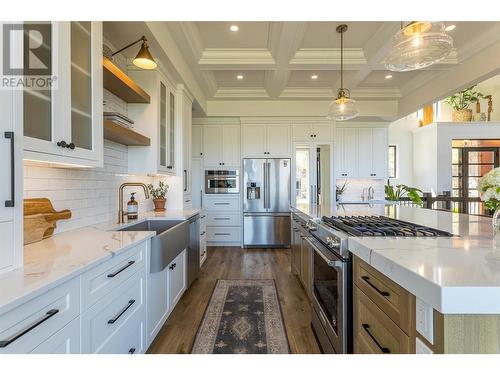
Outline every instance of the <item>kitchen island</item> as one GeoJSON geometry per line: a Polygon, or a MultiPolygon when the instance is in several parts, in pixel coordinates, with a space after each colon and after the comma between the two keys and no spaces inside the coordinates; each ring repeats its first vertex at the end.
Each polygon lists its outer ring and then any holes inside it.
{"type": "MultiPolygon", "coordinates": [[[[417,224],[452,233],[453,237],[348,237],[348,249],[354,256],[355,263],[374,270],[415,296],[415,315],[417,330],[420,325],[421,331],[429,330],[426,326],[430,324],[443,335],[441,349],[432,348],[439,352],[500,352],[500,235],[493,232],[491,218],[395,205],[340,205],[331,209],[314,206],[303,205],[293,209],[316,220],[324,216],[345,216],[380,215],[417,224]]],[[[437,338],[430,334],[432,341],[437,338]]]]}

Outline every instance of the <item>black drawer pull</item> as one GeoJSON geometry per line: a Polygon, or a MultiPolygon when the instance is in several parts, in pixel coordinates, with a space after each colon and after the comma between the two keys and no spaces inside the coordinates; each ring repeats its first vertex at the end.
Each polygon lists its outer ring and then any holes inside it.
{"type": "Polygon", "coordinates": [[[389,348],[381,346],[380,344],[373,335],[370,331],[370,327],[368,324],[364,323],[362,325],[363,328],[373,341],[383,353],[390,353],[390,352],[389,348]]]}
{"type": "Polygon", "coordinates": [[[11,199],[5,201],[5,207],[14,207],[15,205],[15,151],[14,132],[10,131],[6,131],[4,135],[6,139],[10,139],[10,147],[11,169],[11,199]]]}
{"type": "Polygon", "coordinates": [[[107,275],[108,278],[112,278],[116,276],[120,273],[124,271],[126,269],[131,266],[136,262],[134,261],[129,261],[127,264],[118,270],[112,273],[107,275]]]}
{"type": "Polygon", "coordinates": [[[172,270],[176,267],[176,263],[173,263],[170,267],[169,265],[169,269],[172,270]]]}
{"type": "Polygon", "coordinates": [[[230,220],[230,218],[226,217],[217,217],[215,218],[214,219],[214,220],[219,221],[224,220],[222,221],[230,220]]]}
{"type": "Polygon", "coordinates": [[[199,235],[202,236],[206,234],[206,232],[204,231],[199,235]]]}
{"type": "Polygon", "coordinates": [[[134,354],[136,350],[135,348],[131,348],[128,352],[128,354],[134,354]]]}
{"type": "Polygon", "coordinates": [[[391,293],[384,291],[383,291],[378,288],[371,282],[370,281],[370,277],[366,276],[362,276],[361,278],[369,285],[374,289],[381,295],[386,297],[391,295],[389,294],[391,293]]]}
{"type": "Polygon", "coordinates": [[[230,203],[226,202],[217,202],[219,203],[214,203],[214,205],[230,205],[230,203]]]}
{"type": "Polygon", "coordinates": [[[60,311],[57,309],[52,309],[48,311],[47,311],[45,315],[32,323],[29,326],[5,340],[0,341],[0,348],[2,348],[6,347],[10,344],[23,336],[49,319],[58,313],[60,311]]]}
{"type": "Polygon", "coordinates": [[[113,318],[109,320],[108,319],[108,324],[113,324],[129,309],[135,302],[135,300],[129,300],[128,304],[113,318]]]}

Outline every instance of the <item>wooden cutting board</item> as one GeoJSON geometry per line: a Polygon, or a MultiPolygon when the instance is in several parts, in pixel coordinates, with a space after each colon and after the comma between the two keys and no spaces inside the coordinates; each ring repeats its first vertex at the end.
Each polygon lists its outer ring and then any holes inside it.
{"type": "Polygon", "coordinates": [[[50,200],[46,198],[35,198],[33,199],[24,199],[24,245],[40,241],[44,239],[52,236],[56,227],[56,222],[59,220],[67,219],[71,218],[71,211],[66,209],[58,212],[54,209],[50,200]]]}

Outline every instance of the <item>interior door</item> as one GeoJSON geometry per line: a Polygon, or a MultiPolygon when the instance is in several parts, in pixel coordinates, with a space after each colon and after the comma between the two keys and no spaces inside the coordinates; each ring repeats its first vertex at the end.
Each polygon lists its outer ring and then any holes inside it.
{"type": "Polygon", "coordinates": [[[268,198],[265,195],[265,177],[266,159],[244,159],[243,166],[243,178],[244,182],[243,186],[244,200],[244,206],[243,208],[244,212],[266,212],[265,200],[268,198]]]}
{"type": "Polygon", "coordinates": [[[290,159],[267,159],[267,171],[268,201],[268,212],[282,213],[290,211],[290,173],[291,169],[290,166],[291,162],[290,159]]]}

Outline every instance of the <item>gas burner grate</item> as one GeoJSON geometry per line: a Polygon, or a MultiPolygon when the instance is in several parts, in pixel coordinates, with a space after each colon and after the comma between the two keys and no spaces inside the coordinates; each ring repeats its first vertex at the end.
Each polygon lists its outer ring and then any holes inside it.
{"type": "Polygon", "coordinates": [[[332,228],[344,231],[353,236],[396,237],[449,237],[454,236],[450,233],[420,225],[415,224],[400,220],[379,216],[335,216],[331,217],[322,217],[323,222],[332,228]]]}

